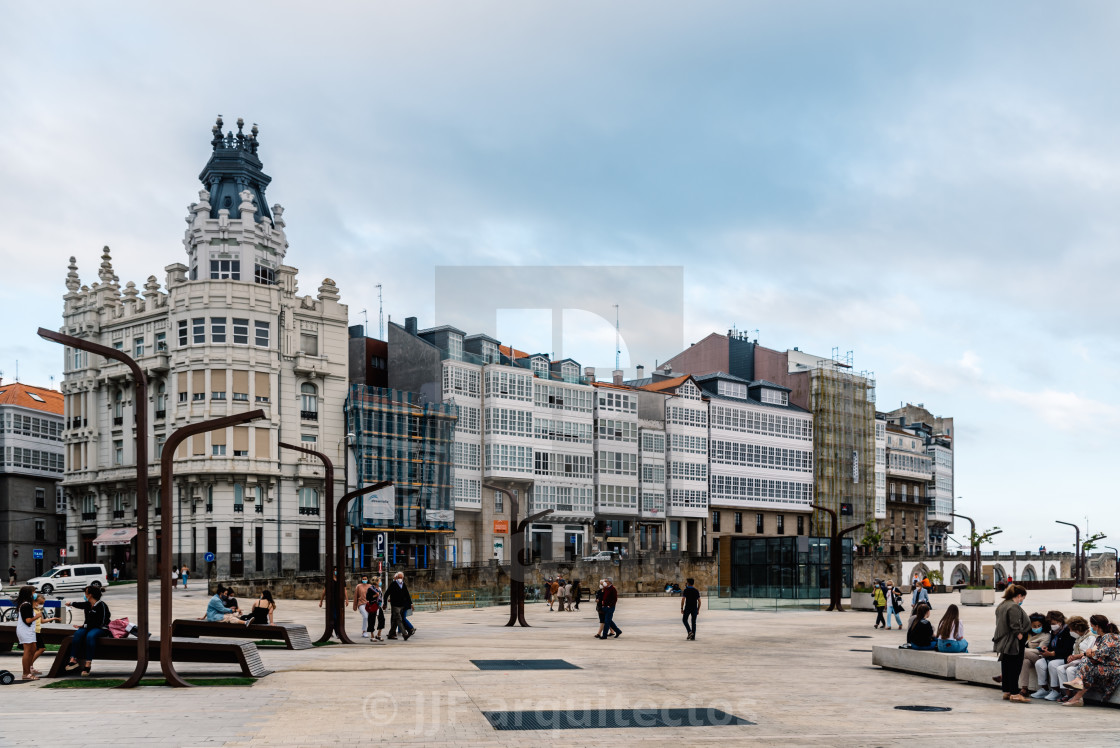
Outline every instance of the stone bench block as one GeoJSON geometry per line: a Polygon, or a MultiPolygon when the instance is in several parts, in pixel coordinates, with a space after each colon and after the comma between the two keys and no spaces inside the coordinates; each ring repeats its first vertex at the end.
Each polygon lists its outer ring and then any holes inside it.
{"type": "Polygon", "coordinates": [[[872,663],[885,669],[947,679],[956,679],[956,663],[962,657],[968,657],[966,653],[956,654],[943,653],[932,650],[923,650],[901,649],[896,646],[872,646],[872,663]]]}
{"type": "MultiPolygon", "coordinates": [[[[956,661],[956,676],[958,680],[978,685],[993,687],[1001,687],[992,680],[993,676],[1000,675],[1000,664],[995,654],[982,656],[966,655],[956,661]]],[[[1107,702],[1110,706],[1120,706],[1120,689],[1117,689],[1107,702]]],[[[1029,688],[1033,691],[1038,688],[1036,673],[1032,667],[1030,675],[1029,688]]],[[[1086,697],[1089,702],[1101,703],[1101,696],[1098,692],[1090,691],[1086,697]]]]}

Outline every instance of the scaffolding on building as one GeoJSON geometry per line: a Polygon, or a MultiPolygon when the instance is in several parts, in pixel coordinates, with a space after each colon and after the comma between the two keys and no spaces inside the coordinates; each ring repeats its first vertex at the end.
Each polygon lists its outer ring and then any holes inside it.
{"type": "Polygon", "coordinates": [[[355,458],[358,488],[381,481],[394,482],[396,506],[393,519],[373,519],[362,516],[362,502],[356,501],[350,511],[351,527],[361,535],[366,530],[390,530],[414,535],[423,534],[430,536],[428,544],[441,559],[442,539],[454,532],[453,485],[453,441],[458,409],[452,404],[428,402],[419,394],[391,389],[355,384],[350,387],[345,407],[348,431],[354,435],[351,446],[355,458]]]}
{"type": "MultiPolygon", "coordinates": [[[[811,402],[814,419],[814,448],[815,458],[814,485],[815,503],[838,512],[842,527],[866,522],[874,517],[875,485],[875,380],[872,372],[853,370],[853,354],[850,350],[841,356],[835,347],[831,361],[823,361],[811,371],[811,402]]],[[[818,509],[814,511],[813,522],[818,532],[824,532],[831,521],[826,513],[818,509]]]]}

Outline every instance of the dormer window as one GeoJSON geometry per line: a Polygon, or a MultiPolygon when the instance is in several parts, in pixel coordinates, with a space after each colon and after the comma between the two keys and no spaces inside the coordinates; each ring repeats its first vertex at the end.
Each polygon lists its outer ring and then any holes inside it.
{"type": "Polygon", "coordinates": [[[687,381],[679,387],[677,391],[677,396],[687,399],[693,399],[698,400],[702,398],[699,390],[691,381],[687,381]]]}
{"type": "Polygon", "coordinates": [[[484,340],[483,339],[481,346],[481,354],[485,362],[490,363],[499,363],[499,352],[497,344],[484,340]]]}
{"type": "Polygon", "coordinates": [[[535,357],[531,359],[531,368],[536,376],[544,378],[548,378],[548,368],[549,370],[548,360],[542,357],[535,357]]]}
{"type": "Polygon", "coordinates": [[[748,399],[747,385],[743,383],[720,380],[717,387],[718,394],[729,397],[744,399],[748,399]]]}
{"type": "Polygon", "coordinates": [[[761,402],[771,404],[784,406],[788,406],[788,393],[780,390],[761,388],[761,402]]]}
{"type": "Polygon", "coordinates": [[[463,361],[463,340],[462,336],[454,333],[448,333],[448,355],[451,360],[463,361]]]}

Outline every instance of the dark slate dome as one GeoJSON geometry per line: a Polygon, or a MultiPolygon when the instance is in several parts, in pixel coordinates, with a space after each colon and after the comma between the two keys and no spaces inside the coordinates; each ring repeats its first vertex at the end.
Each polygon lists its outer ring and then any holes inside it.
{"type": "Polygon", "coordinates": [[[212,129],[212,155],[199,177],[201,181],[210,194],[211,218],[218,218],[220,209],[228,209],[230,218],[240,218],[240,193],[248,189],[253,195],[252,201],[258,207],[254,218],[259,223],[265,216],[272,218],[265,196],[265,190],[272,178],[263,172],[263,164],[257,155],[258,145],[257,136],[259,128],[254,124],[248,137],[243,132],[244,119],[238,118],[236,135],[231,131],[223,136],[222,131],[223,121],[220,115],[212,129]]]}

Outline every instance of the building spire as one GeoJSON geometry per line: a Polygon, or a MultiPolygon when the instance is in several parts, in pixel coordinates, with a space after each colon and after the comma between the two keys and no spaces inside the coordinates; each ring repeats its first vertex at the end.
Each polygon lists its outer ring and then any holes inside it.
{"type": "Polygon", "coordinates": [[[223,117],[219,114],[212,129],[212,155],[199,177],[209,194],[210,217],[217,219],[221,210],[227,210],[230,219],[241,219],[241,193],[247,190],[252,193],[252,202],[257,209],[253,216],[255,221],[259,222],[266,218],[273,220],[265,196],[265,190],[272,178],[263,172],[263,165],[258,156],[258,128],[254,123],[248,136],[244,132],[244,118],[236,119],[237,132],[223,133],[223,117]]]}
{"type": "Polygon", "coordinates": [[[80,287],[80,279],[77,270],[76,257],[72,256],[71,255],[68,267],[68,271],[66,281],[66,286],[69,292],[77,292],[80,287]]]}
{"type": "Polygon", "coordinates": [[[119,279],[114,272],[111,261],[110,249],[106,244],[103,248],[100,267],[98,275],[104,285],[111,285],[116,284],[119,279]]]}

